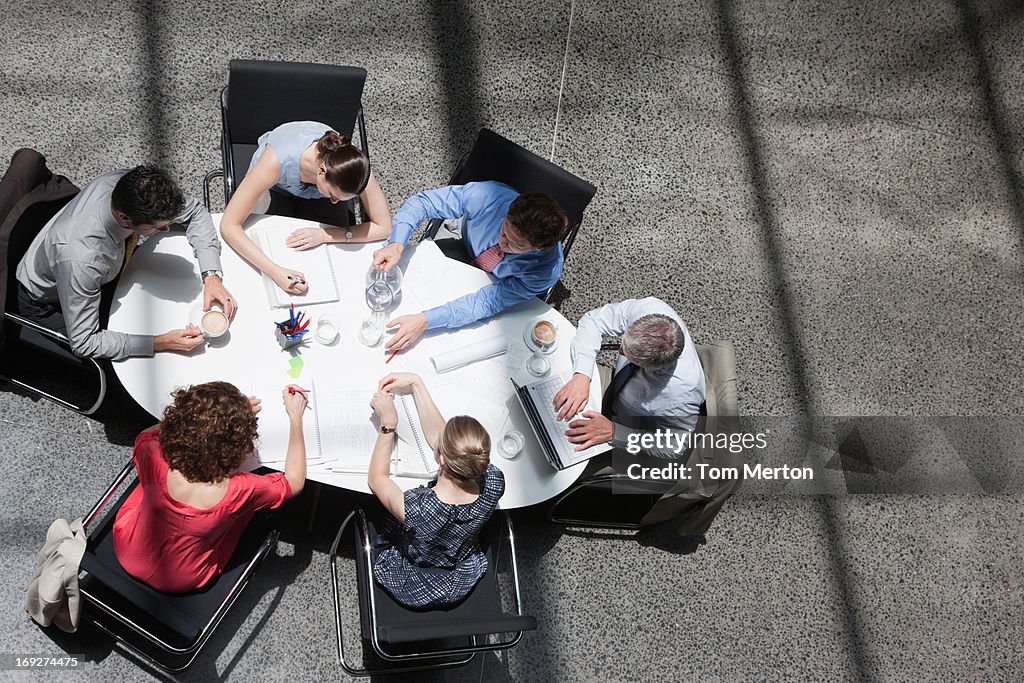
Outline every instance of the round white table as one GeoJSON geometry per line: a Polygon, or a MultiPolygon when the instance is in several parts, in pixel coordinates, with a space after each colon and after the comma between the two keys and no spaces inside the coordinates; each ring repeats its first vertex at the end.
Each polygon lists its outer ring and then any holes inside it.
{"type": "MultiPolygon", "coordinates": [[[[163,352],[149,358],[130,358],[113,365],[125,389],[145,409],[159,419],[176,387],[218,380],[231,382],[245,393],[261,397],[259,460],[249,463],[281,469],[287,442],[287,422],[280,395],[286,383],[362,393],[367,403],[381,378],[392,371],[418,372],[431,390],[449,397],[441,412],[473,415],[486,425],[494,443],[492,461],[505,473],[506,489],[499,506],[508,510],[549,500],[569,487],[582,474],[585,462],[559,472],[546,461],[516,397],[510,376],[523,383],[533,379],[523,368],[528,355],[522,331],[542,317],[558,327],[558,344],[549,357],[552,374],[571,373],[570,345],[576,329],[566,318],[537,298],[524,302],[485,322],[452,331],[429,331],[410,349],[397,355],[389,364],[382,343],[370,349],[355,338],[361,321],[370,314],[364,299],[366,275],[376,244],[320,245],[329,256],[341,300],[307,306],[296,296],[296,306],[314,320],[328,313],[340,324],[339,336],[331,346],[318,343],[310,331],[301,347],[283,350],[274,338],[274,322],[288,319],[288,308],[270,308],[263,276],[225,244],[221,253],[226,286],[239,305],[228,333],[187,354],[163,352]],[[430,356],[499,335],[507,338],[508,353],[441,374],[434,372],[430,356]],[[496,444],[510,427],[526,435],[525,449],[509,460],[496,454],[496,444]],[[300,357],[303,364],[296,379],[288,375],[291,358],[300,357]]],[[[159,334],[193,321],[201,307],[202,290],[197,265],[184,233],[172,232],[152,237],[139,247],[119,280],[108,328],[128,333],[159,334]]],[[[475,290],[491,282],[491,276],[478,269],[444,257],[431,241],[406,250],[401,263],[405,275],[400,303],[388,316],[417,312],[475,290]]],[[[307,414],[304,427],[309,457],[308,479],[368,494],[366,474],[331,470],[331,450],[366,442],[316,444],[315,426],[307,414]]],[[[309,226],[309,222],[277,216],[253,216],[245,223],[250,236],[269,228],[309,226]]],[[[394,477],[403,490],[425,483],[421,478],[394,477]]],[[[591,405],[600,406],[599,383],[592,383],[591,405]]]]}

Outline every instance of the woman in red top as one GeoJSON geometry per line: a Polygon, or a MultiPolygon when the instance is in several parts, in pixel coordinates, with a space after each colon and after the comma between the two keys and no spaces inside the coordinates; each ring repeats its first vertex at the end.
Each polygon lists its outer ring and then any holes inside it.
{"type": "Polygon", "coordinates": [[[223,569],[233,553],[241,534],[257,510],[277,507],[301,491],[305,481],[306,461],[302,422],[306,396],[295,384],[284,388],[283,397],[291,428],[284,472],[262,476],[236,470],[253,454],[257,431],[256,413],[260,410],[260,400],[246,397],[230,383],[213,382],[175,391],[161,423],[139,435],[133,454],[140,483],[118,511],[113,530],[116,555],[126,572],[160,591],[173,593],[190,591],[202,587],[223,569]]]}

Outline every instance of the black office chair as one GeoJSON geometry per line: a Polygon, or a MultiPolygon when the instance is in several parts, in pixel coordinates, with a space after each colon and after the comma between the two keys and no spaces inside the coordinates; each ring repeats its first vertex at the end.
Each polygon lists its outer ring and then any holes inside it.
{"type": "MultiPolygon", "coordinates": [[[[703,481],[697,480],[650,480],[629,478],[628,473],[610,468],[578,481],[555,500],[548,510],[549,522],[575,527],[637,530],[672,520],[677,534],[684,536],[701,536],[706,532],[726,501],[739,488],[740,480],[703,481]]],[[[731,433],[738,430],[738,411],[735,351],[731,342],[716,341],[696,347],[706,378],[705,414],[700,417],[695,433],[731,433]]],[[[686,466],[694,473],[698,462],[716,466],[742,467],[743,456],[724,449],[697,446],[686,457],[686,466]]],[[[629,461],[652,467],[664,467],[668,461],[631,455],[629,461]]]]}
{"type": "Polygon", "coordinates": [[[250,580],[259,564],[276,544],[279,534],[254,519],[239,541],[236,551],[224,571],[203,589],[181,594],[163,593],[133,578],[124,571],[116,557],[112,531],[117,512],[137,484],[134,462],[130,461],[84,520],[89,541],[80,566],[79,586],[83,602],[82,619],[94,625],[135,655],[169,672],[179,672],[191,665],[250,580]],[[100,514],[131,475],[132,481],[103,519],[96,523],[100,514]]]}
{"type": "Polygon", "coordinates": [[[45,158],[34,150],[23,148],[16,152],[0,183],[0,300],[3,304],[3,316],[0,325],[0,345],[3,355],[0,378],[36,395],[83,414],[91,414],[99,408],[105,398],[107,383],[103,366],[95,360],[79,358],[72,353],[68,338],[21,315],[18,308],[16,271],[18,264],[34,239],[51,218],[77,194],[79,189],[65,177],[55,175],[47,168],[45,158]],[[84,402],[77,397],[59,397],[40,384],[40,373],[33,374],[34,368],[55,363],[63,380],[84,379],[86,383],[96,385],[95,399],[90,391],[84,402]]]}
{"type": "MultiPolygon", "coordinates": [[[[210,171],[204,178],[204,199],[206,206],[210,207],[210,184],[214,178],[223,177],[225,205],[247,172],[260,136],[286,122],[306,120],[318,121],[351,136],[358,123],[360,148],[370,158],[361,101],[367,71],[358,67],[318,64],[236,59],[230,61],[228,83],[221,92],[222,134],[221,138],[222,168],[210,171]]],[[[291,216],[341,226],[352,224],[355,220],[352,201],[332,205],[329,199],[311,200],[293,200],[271,191],[272,202],[268,213],[291,216]]]]}
{"type": "Polygon", "coordinates": [[[476,653],[510,648],[520,641],[523,631],[536,629],[536,618],[523,614],[520,593],[512,524],[507,512],[496,512],[483,532],[481,546],[488,559],[488,570],[464,601],[447,610],[411,610],[398,603],[374,581],[373,575],[371,539],[376,538],[377,531],[361,509],[346,516],[331,547],[329,558],[331,571],[339,663],[348,674],[357,676],[456,667],[469,663],[476,653]],[[345,657],[337,561],[337,550],[345,531],[353,521],[357,589],[364,654],[369,644],[376,661],[364,662],[362,669],[350,665],[345,657]],[[503,547],[507,547],[516,614],[506,613],[502,607],[498,563],[503,547]]]}
{"type": "MultiPolygon", "coordinates": [[[[449,181],[448,185],[459,185],[477,181],[493,180],[505,183],[521,193],[544,192],[556,200],[568,217],[569,229],[562,241],[563,255],[567,259],[581,225],[584,211],[597,191],[595,186],[494,132],[484,127],[480,132],[471,150],[462,157],[449,181]]],[[[429,223],[424,233],[424,239],[434,239],[443,221],[437,218],[429,223]]],[[[553,287],[543,297],[546,301],[550,296],[553,287]]]]}

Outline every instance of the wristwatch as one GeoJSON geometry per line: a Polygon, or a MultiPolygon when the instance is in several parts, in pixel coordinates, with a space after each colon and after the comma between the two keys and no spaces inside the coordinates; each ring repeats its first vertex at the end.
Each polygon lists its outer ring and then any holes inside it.
{"type": "Polygon", "coordinates": [[[381,424],[380,428],[380,432],[384,434],[390,434],[395,432],[396,430],[395,428],[391,428],[381,424]]]}
{"type": "Polygon", "coordinates": [[[206,278],[212,275],[219,277],[223,282],[223,272],[220,270],[212,269],[210,270],[202,271],[201,276],[201,280],[205,281],[206,278]]]}
{"type": "Polygon", "coordinates": [[[346,229],[345,238],[346,236],[346,242],[350,242],[351,241],[353,237],[353,233],[350,229],[346,229]]]}

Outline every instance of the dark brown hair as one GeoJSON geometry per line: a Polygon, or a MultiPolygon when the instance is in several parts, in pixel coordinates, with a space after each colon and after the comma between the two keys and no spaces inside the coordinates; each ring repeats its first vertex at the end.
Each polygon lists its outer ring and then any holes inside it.
{"type": "Polygon", "coordinates": [[[444,467],[449,476],[458,481],[467,481],[483,475],[489,463],[491,446],[489,435],[484,427],[474,418],[467,416],[455,416],[446,423],[436,449],[445,459],[444,467]]]}
{"type": "Polygon", "coordinates": [[[563,210],[555,200],[545,193],[525,193],[518,196],[509,207],[507,218],[514,228],[534,249],[547,250],[553,247],[561,240],[568,230],[568,220],[563,210]]]}
{"type": "Polygon", "coordinates": [[[257,421],[248,399],[233,384],[217,381],[176,390],[172,394],[173,402],[165,409],[158,436],[163,456],[170,467],[181,472],[189,482],[215,482],[237,469],[253,453],[257,432],[257,421]]]}
{"type": "Polygon", "coordinates": [[[316,150],[320,163],[324,164],[326,171],[326,179],[328,183],[342,192],[356,195],[362,192],[369,180],[370,170],[369,160],[363,152],[352,144],[348,135],[334,131],[328,131],[317,141],[316,150]]]}
{"type": "Polygon", "coordinates": [[[172,219],[181,213],[185,205],[185,198],[177,184],[167,173],[158,167],[150,165],[140,165],[130,170],[119,178],[111,194],[111,204],[113,208],[126,214],[136,226],[172,219]]]}

